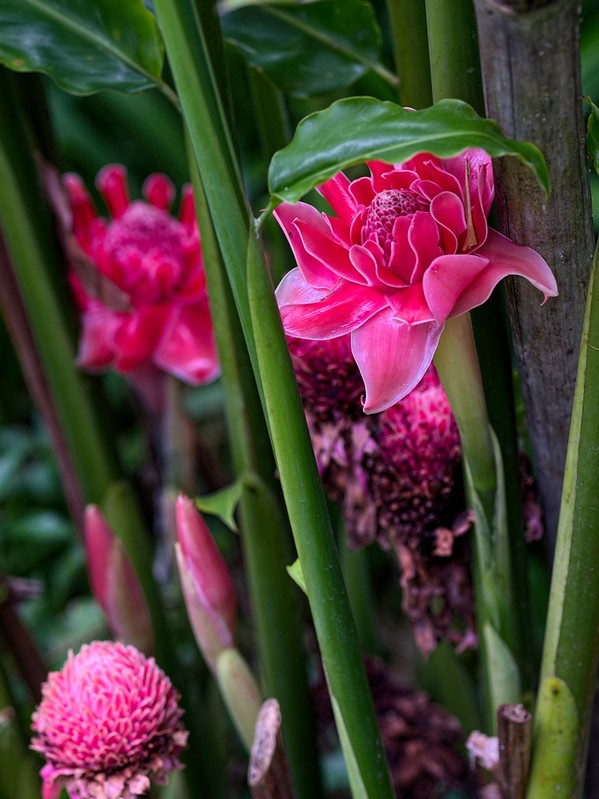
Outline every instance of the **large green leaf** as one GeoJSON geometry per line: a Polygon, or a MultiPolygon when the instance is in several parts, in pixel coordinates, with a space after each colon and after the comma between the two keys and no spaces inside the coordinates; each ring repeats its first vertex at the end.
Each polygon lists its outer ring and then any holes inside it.
{"type": "Polygon", "coordinates": [[[312,114],[301,121],[290,144],[275,154],[269,168],[270,210],[282,201],[295,202],[312,189],[345,168],[369,160],[380,160],[397,164],[421,152],[432,152],[441,157],[451,157],[469,148],[482,148],[495,157],[509,155],[517,156],[534,171],[542,186],[549,192],[549,174],[542,153],[532,144],[510,140],[503,135],[495,122],[478,116],[472,108],[462,101],[446,99],[424,110],[410,111],[395,104],[364,97],[338,100],[325,110],[312,114]]]}
{"type": "Polygon", "coordinates": [[[378,61],[381,43],[380,31],[371,6],[361,0],[319,0],[315,2],[298,5],[248,5],[225,15],[222,20],[223,31],[226,39],[240,50],[252,66],[263,72],[282,90],[299,97],[318,95],[347,87],[370,70],[385,74],[389,79],[393,79],[378,61]]]}
{"type": "Polygon", "coordinates": [[[23,72],[41,72],[50,76],[62,89],[75,94],[90,94],[107,87],[127,91],[139,91],[157,85],[163,85],[160,78],[163,61],[162,40],[153,15],[146,9],[142,0],[17,0],[0,0],[0,62],[13,70],[23,72]]]}

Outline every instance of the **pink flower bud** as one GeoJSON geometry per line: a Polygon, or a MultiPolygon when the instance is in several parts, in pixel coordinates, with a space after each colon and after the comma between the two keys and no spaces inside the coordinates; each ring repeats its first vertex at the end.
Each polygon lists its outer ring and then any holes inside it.
{"type": "Polygon", "coordinates": [[[150,618],[139,582],[120,540],[116,537],[97,506],[89,505],[85,513],[85,543],[88,565],[88,573],[93,594],[106,616],[113,635],[147,653],[151,653],[153,649],[153,634],[150,618]]]}
{"type": "Polygon", "coordinates": [[[188,614],[198,645],[208,665],[213,669],[219,653],[234,646],[236,619],[236,596],[231,576],[206,524],[191,500],[180,494],[176,503],[176,522],[178,542],[176,549],[181,581],[188,614]]]}

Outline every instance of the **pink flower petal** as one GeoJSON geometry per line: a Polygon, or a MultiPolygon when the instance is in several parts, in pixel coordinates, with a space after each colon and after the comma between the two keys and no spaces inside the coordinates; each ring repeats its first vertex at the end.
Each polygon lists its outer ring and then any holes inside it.
{"type": "Polygon", "coordinates": [[[377,314],[351,334],[352,351],[364,380],[366,393],[363,410],[367,413],[378,413],[397,403],[417,385],[430,365],[440,337],[443,327],[433,322],[412,326],[393,320],[391,308],[377,314]]]}
{"type": "Polygon", "coordinates": [[[443,246],[444,253],[450,254],[456,252],[457,248],[457,242],[461,234],[466,230],[467,224],[462,200],[457,197],[454,193],[448,192],[442,192],[433,198],[430,207],[430,212],[433,219],[439,224],[443,246]]]}
{"type": "Polygon", "coordinates": [[[450,316],[456,316],[482,304],[487,300],[496,285],[505,277],[512,275],[524,277],[544,295],[543,303],[550,297],[558,296],[557,284],[553,274],[545,260],[536,252],[530,248],[515,243],[495,230],[490,229],[485,243],[477,250],[477,254],[488,260],[488,265],[463,291],[456,301],[450,316]]]}
{"type": "Polygon", "coordinates": [[[353,196],[349,191],[350,181],[344,173],[340,172],[332,178],[327,181],[318,188],[319,193],[325,198],[339,219],[349,226],[358,209],[357,204],[353,196]]]}
{"type": "Polygon", "coordinates": [[[298,231],[297,220],[303,220],[307,226],[313,227],[325,236],[330,236],[330,230],[321,213],[308,204],[300,202],[296,204],[283,203],[275,209],[274,214],[285,233],[297,262],[307,281],[312,285],[324,288],[332,288],[337,281],[337,277],[320,259],[307,252],[303,240],[298,231]]]}
{"type": "Polygon", "coordinates": [[[331,292],[318,292],[306,285],[301,286],[301,279],[298,275],[299,270],[292,270],[286,277],[277,290],[277,298],[285,331],[290,336],[320,340],[332,338],[351,332],[373,316],[385,306],[385,296],[375,289],[341,281],[331,292]],[[298,301],[301,296],[304,302],[298,301]]]}
{"type": "Polygon", "coordinates": [[[387,296],[387,302],[393,313],[393,318],[398,321],[411,325],[434,321],[434,317],[425,297],[422,283],[416,283],[405,287],[401,290],[387,296]]]}
{"type": "Polygon", "coordinates": [[[138,309],[135,314],[127,315],[122,315],[122,322],[114,336],[115,350],[115,359],[114,368],[124,374],[140,366],[143,362],[151,357],[161,336],[170,311],[167,306],[149,306],[138,309]]]}
{"type": "Polygon", "coordinates": [[[220,369],[211,320],[207,307],[192,305],[173,309],[169,323],[154,352],[153,361],[160,368],[192,385],[198,385],[213,381],[220,375],[220,369]]]}
{"type": "Polygon", "coordinates": [[[443,324],[450,315],[457,315],[455,311],[456,304],[462,299],[463,294],[475,278],[483,272],[488,263],[487,259],[479,255],[458,254],[441,256],[434,261],[426,272],[423,279],[423,287],[426,300],[438,324],[443,324]]]}
{"type": "MultiPolygon", "coordinates": [[[[333,239],[329,231],[325,234],[302,220],[295,220],[295,226],[305,251],[315,264],[320,264],[320,272],[325,271],[324,278],[329,279],[330,273],[353,282],[367,284],[367,282],[360,273],[356,271],[350,260],[347,244],[339,242],[333,239]]],[[[322,279],[317,275],[306,275],[306,279],[314,285],[323,286],[322,279]],[[315,279],[321,280],[316,284],[315,279]]],[[[298,261],[298,265],[302,268],[302,264],[298,261]]]]}
{"type": "Polygon", "coordinates": [[[102,306],[93,306],[83,314],[81,318],[82,327],[76,364],[85,369],[103,369],[111,365],[115,356],[114,336],[122,323],[123,314],[117,313],[102,306]]]}
{"type": "Polygon", "coordinates": [[[425,212],[415,212],[408,233],[409,244],[416,257],[414,268],[410,277],[409,283],[420,282],[424,274],[434,259],[440,256],[443,252],[439,244],[439,231],[433,218],[425,212]]]}

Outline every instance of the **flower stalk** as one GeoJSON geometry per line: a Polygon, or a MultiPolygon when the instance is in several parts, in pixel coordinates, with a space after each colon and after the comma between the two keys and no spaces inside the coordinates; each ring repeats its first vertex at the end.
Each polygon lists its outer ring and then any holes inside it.
{"type": "Polygon", "coordinates": [[[486,721],[492,727],[495,722],[495,710],[499,704],[520,702],[520,677],[512,653],[515,637],[505,499],[505,492],[500,452],[489,426],[479,366],[469,314],[448,320],[435,357],[435,364],[452,408],[460,433],[466,485],[467,503],[475,510],[474,547],[474,573],[477,604],[477,624],[479,631],[486,688],[486,721]]]}

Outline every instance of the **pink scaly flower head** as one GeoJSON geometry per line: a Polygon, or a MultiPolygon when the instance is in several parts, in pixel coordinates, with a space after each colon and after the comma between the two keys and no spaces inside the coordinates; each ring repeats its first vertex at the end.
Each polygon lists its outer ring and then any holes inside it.
{"type": "Polygon", "coordinates": [[[322,214],[306,203],[281,204],[274,213],[287,236],[299,267],[286,274],[276,292],[286,334],[291,337],[325,340],[351,334],[351,348],[366,386],[365,413],[377,413],[397,403],[417,385],[431,363],[446,320],[464,313],[485,302],[499,281],[509,275],[522,275],[543,293],[545,299],[558,295],[555,279],[544,259],[533,250],[517,245],[486,225],[494,194],[491,158],[482,150],[472,149],[445,161],[425,152],[399,165],[369,162],[370,176],[351,181],[341,172],[318,188],[337,216],[322,214]]]}
{"type": "Polygon", "coordinates": [[[153,651],[153,633],[150,617],[140,584],[120,540],[115,535],[97,506],[88,505],[85,511],[84,527],[85,537],[85,545],[90,583],[94,596],[107,618],[112,634],[117,638],[148,654],[153,651]]]}
{"type": "Polygon", "coordinates": [[[214,671],[218,655],[224,650],[234,648],[237,611],[235,589],[227,566],[202,516],[190,499],[181,494],[176,500],[176,525],[178,542],[175,546],[182,587],[188,614],[197,643],[208,666],[214,671]]]}
{"type": "Polygon", "coordinates": [[[447,525],[459,511],[464,509],[463,494],[459,480],[461,457],[459,434],[449,403],[435,370],[431,367],[414,390],[400,401],[380,415],[378,427],[372,432],[377,446],[371,448],[364,467],[370,474],[370,489],[378,511],[379,530],[386,536],[401,540],[416,534],[420,540],[426,531],[432,531],[440,525],[447,525]]]}
{"type": "Polygon", "coordinates": [[[111,164],[98,173],[97,184],[111,215],[109,220],[99,217],[81,179],[75,174],[65,174],[64,183],[71,202],[73,234],[80,250],[69,253],[72,268],[71,281],[81,312],[82,331],[77,364],[91,370],[113,369],[134,378],[138,372],[147,378],[148,369],[167,372],[192,385],[210,382],[220,374],[212,326],[199,236],[190,186],[184,189],[179,220],[168,214],[174,196],[174,188],[166,176],[155,173],[146,180],[143,190],[146,201],[129,199],[125,168],[111,164]]]}
{"type": "Polygon", "coordinates": [[[133,799],[147,794],[152,781],[164,785],[170,771],[182,768],[179,756],[187,741],[187,734],[182,725],[177,691],[152,658],[147,658],[132,646],[106,641],[96,641],[82,647],[76,656],[70,651],[66,662],[60,671],[50,673],[42,688],[42,700],[32,717],[33,736],[31,747],[45,758],[46,764],[41,771],[44,799],[57,799],[63,787],[72,799],[133,799]]]}

